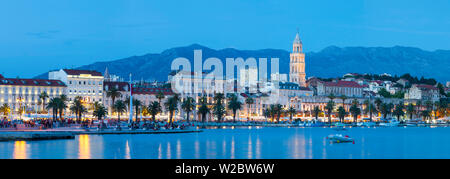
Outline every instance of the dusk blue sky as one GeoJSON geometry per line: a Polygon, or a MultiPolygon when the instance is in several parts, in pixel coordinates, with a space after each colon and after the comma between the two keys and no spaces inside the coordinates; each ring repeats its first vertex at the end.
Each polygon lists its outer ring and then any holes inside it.
{"type": "Polygon", "coordinates": [[[98,61],[112,60],[149,53],[158,53],[166,49],[196,43],[217,49],[227,48],[250,49],[259,49],[270,48],[290,50],[297,28],[299,28],[305,51],[318,51],[330,45],[342,47],[351,46],[383,46],[388,47],[397,45],[418,47],[427,50],[450,49],[450,1],[446,0],[421,1],[417,0],[347,0],[343,1],[327,0],[304,1],[298,0],[224,0],[220,1],[204,0],[192,0],[188,1],[176,0],[79,0],[75,1],[57,0],[14,0],[10,1],[2,0],[0,5],[0,74],[9,77],[33,77],[48,70],[69,67],[75,67],[98,61]]]}

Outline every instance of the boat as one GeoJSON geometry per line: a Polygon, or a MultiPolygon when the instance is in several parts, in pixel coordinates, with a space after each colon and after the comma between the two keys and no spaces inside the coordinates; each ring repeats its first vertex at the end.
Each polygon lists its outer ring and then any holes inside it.
{"type": "Polygon", "coordinates": [[[355,143],[353,138],[351,138],[347,135],[343,136],[345,135],[340,134],[336,134],[334,135],[329,135],[327,138],[330,142],[335,143],[348,143],[352,142],[353,144],[355,143]]]}

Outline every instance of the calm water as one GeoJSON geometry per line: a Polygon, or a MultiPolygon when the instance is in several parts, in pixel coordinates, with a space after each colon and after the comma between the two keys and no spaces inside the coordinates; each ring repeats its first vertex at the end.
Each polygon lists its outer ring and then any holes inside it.
{"type": "Polygon", "coordinates": [[[342,133],[352,136],[356,140],[356,144],[331,144],[326,141],[325,136],[337,132],[328,128],[258,128],[217,129],[208,129],[201,133],[183,134],[133,135],[82,135],[70,140],[32,141],[0,142],[0,158],[79,158],[138,159],[142,158],[159,159],[194,159],[198,158],[205,159],[274,159],[305,158],[309,159],[336,158],[352,159],[369,158],[450,158],[450,128],[354,128],[342,133]]]}

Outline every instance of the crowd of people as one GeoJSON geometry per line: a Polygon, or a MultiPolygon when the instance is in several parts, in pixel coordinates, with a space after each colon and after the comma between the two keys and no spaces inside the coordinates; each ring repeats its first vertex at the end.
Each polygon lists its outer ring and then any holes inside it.
{"type": "Polygon", "coordinates": [[[6,118],[0,119],[0,128],[25,129],[48,129],[64,127],[70,127],[86,129],[90,129],[94,128],[101,129],[111,129],[122,130],[123,128],[127,128],[130,130],[142,129],[143,130],[150,130],[171,129],[185,129],[190,126],[193,125],[188,123],[182,122],[177,122],[169,123],[165,121],[148,121],[150,120],[142,121],[134,121],[130,123],[124,121],[112,120],[114,119],[98,121],[90,120],[85,120],[81,121],[70,119],[55,120],[51,119],[43,119],[17,120],[9,120],[6,118]]]}

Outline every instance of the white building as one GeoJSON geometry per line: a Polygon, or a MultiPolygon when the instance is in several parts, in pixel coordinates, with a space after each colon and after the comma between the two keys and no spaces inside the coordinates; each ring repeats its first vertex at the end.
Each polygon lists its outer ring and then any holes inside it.
{"type": "Polygon", "coordinates": [[[348,97],[363,97],[363,89],[364,87],[353,81],[340,81],[336,82],[319,82],[318,85],[317,91],[318,95],[323,96],[331,95],[332,94],[336,96],[340,96],[344,95],[348,97]]]}
{"type": "Polygon", "coordinates": [[[41,100],[39,96],[43,91],[50,97],[46,99],[46,105],[50,99],[65,94],[66,86],[62,81],[56,80],[30,79],[9,78],[5,78],[0,74],[0,105],[7,104],[11,108],[11,112],[17,113],[20,108],[26,111],[35,112],[36,110],[41,111],[42,109],[42,105],[40,105],[41,100]]]}
{"type": "Polygon", "coordinates": [[[405,99],[411,99],[422,100],[429,101],[427,100],[434,101],[438,101],[439,99],[440,94],[439,93],[439,89],[431,85],[415,84],[414,84],[405,95],[405,99]]]}
{"type": "Polygon", "coordinates": [[[95,71],[83,70],[62,69],[58,71],[49,72],[49,79],[58,80],[64,82],[67,86],[66,95],[71,102],[76,96],[80,96],[83,98],[84,102],[89,103],[98,102],[102,103],[103,95],[103,84],[104,76],[99,72],[95,71]]]}

